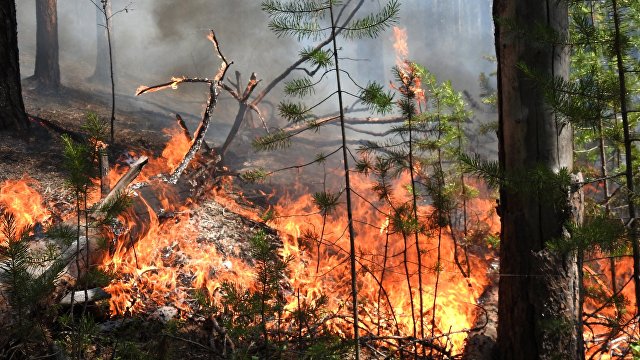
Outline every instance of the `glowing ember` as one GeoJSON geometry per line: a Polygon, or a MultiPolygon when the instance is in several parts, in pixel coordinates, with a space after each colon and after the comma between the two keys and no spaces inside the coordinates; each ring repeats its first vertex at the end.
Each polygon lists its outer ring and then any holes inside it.
{"type": "MultiPolygon", "coordinates": [[[[8,180],[0,184],[0,212],[10,212],[14,214],[17,221],[16,226],[20,229],[33,224],[44,221],[49,217],[48,212],[43,205],[43,201],[41,196],[33,187],[37,181],[26,176],[22,179],[18,180],[8,180]]],[[[0,234],[0,243],[7,241],[0,234]]]]}

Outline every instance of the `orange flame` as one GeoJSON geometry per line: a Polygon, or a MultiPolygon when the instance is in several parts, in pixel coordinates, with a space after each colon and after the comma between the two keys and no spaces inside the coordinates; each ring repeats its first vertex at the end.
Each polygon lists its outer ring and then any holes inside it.
{"type": "MultiPolygon", "coordinates": [[[[358,223],[356,238],[359,268],[358,272],[359,296],[362,326],[374,332],[411,334],[413,323],[411,307],[412,299],[414,304],[415,321],[420,324],[418,282],[417,271],[421,271],[423,275],[423,289],[422,298],[424,306],[422,316],[429,332],[434,299],[436,304],[436,335],[471,328],[475,319],[476,301],[488,282],[485,273],[486,265],[482,259],[471,258],[472,278],[466,279],[458,271],[452,258],[454,244],[450,235],[443,232],[441,240],[443,257],[440,264],[436,264],[435,255],[438,239],[437,234],[421,235],[419,241],[422,250],[422,268],[418,270],[415,249],[408,254],[409,280],[412,287],[412,296],[408,293],[406,273],[403,269],[403,256],[404,252],[402,236],[390,228],[388,215],[377,211],[364,201],[355,201],[354,211],[358,223]],[[437,296],[434,296],[435,268],[440,268],[441,275],[437,296]],[[369,224],[383,224],[380,228],[369,224]]],[[[327,218],[324,226],[322,215],[316,214],[300,220],[296,218],[270,224],[282,232],[283,256],[292,256],[290,282],[292,288],[300,290],[301,297],[308,303],[313,303],[322,294],[331,294],[328,309],[344,309],[349,302],[350,294],[348,254],[349,242],[345,234],[346,224],[344,214],[336,214],[327,218]],[[315,244],[308,244],[301,234],[315,232],[315,244]],[[321,241],[319,254],[306,249],[316,249],[317,241],[321,241]],[[324,234],[318,234],[324,228],[324,234]]],[[[276,213],[289,214],[305,214],[318,213],[309,194],[296,199],[288,198],[281,200],[276,208],[276,213]]],[[[485,210],[493,208],[490,200],[474,200],[474,214],[491,223],[497,223],[485,210]]],[[[373,184],[367,178],[355,177],[353,187],[358,194],[367,193],[373,184]]],[[[344,320],[332,320],[331,325],[336,332],[349,334],[349,324],[344,320]]],[[[456,349],[461,350],[466,334],[455,334],[450,337],[456,349]]],[[[297,294],[290,294],[288,309],[294,310],[297,305],[297,294]]],[[[419,210],[424,215],[432,211],[429,206],[424,206],[419,210]]]]}
{"type": "MultiPolygon", "coordinates": [[[[409,51],[407,41],[408,37],[406,28],[400,28],[394,25],[393,29],[394,37],[394,47],[396,55],[396,65],[399,70],[401,85],[399,91],[410,91],[414,94],[415,98],[418,103],[426,103],[426,97],[425,92],[422,88],[421,80],[419,76],[416,76],[416,69],[414,64],[408,60],[409,51]]],[[[392,88],[398,89],[397,85],[391,84],[392,88]]]]}
{"type": "Polygon", "coordinates": [[[393,46],[395,50],[396,56],[396,65],[399,67],[403,67],[406,59],[408,58],[409,52],[407,41],[408,37],[406,28],[402,28],[395,26],[393,28],[393,35],[394,41],[393,46]]]}
{"type": "MultiPolygon", "coordinates": [[[[0,186],[0,210],[7,212],[13,213],[16,218],[16,224],[18,230],[22,229],[37,222],[41,222],[45,220],[49,217],[49,213],[43,205],[43,200],[41,196],[33,187],[37,185],[37,181],[27,176],[19,180],[6,180],[0,186]]],[[[7,241],[0,235],[0,243],[7,241]]]]}
{"type": "MultiPolygon", "coordinates": [[[[452,257],[454,244],[449,231],[443,231],[439,240],[438,234],[420,235],[422,268],[418,269],[414,244],[407,251],[408,280],[403,261],[404,248],[402,238],[393,227],[390,208],[378,213],[367,201],[356,201],[354,206],[357,222],[358,283],[362,325],[370,331],[391,334],[411,334],[414,321],[419,324],[422,316],[427,331],[431,332],[434,298],[436,310],[434,335],[472,328],[476,310],[474,305],[487,283],[484,259],[471,257],[472,278],[465,279],[458,270],[452,257]],[[437,264],[434,255],[440,240],[443,259],[437,264]],[[418,291],[418,270],[424,275],[422,295],[418,291]],[[441,273],[436,297],[434,293],[436,268],[441,273]],[[421,296],[424,304],[422,315],[417,305],[421,296]],[[412,295],[407,291],[408,282],[412,285],[412,295]]],[[[233,255],[241,252],[237,249],[222,255],[215,244],[201,240],[195,225],[200,219],[193,217],[192,209],[176,206],[180,202],[166,189],[155,189],[164,210],[175,214],[169,221],[162,221],[142,198],[151,219],[144,219],[149,225],[145,235],[136,242],[134,252],[125,236],[118,240],[118,247],[103,262],[103,267],[118,274],[120,280],[112,283],[106,290],[112,294],[111,309],[113,314],[148,310],[148,306],[159,306],[170,303],[185,314],[193,310],[193,289],[204,289],[214,303],[219,300],[221,283],[227,280],[250,289],[256,286],[252,269],[245,261],[233,255]]],[[[281,256],[290,257],[288,281],[291,291],[285,294],[287,301],[286,309],[294,311],[299,306],[298,301],[313,305],[324,294],[330,294],[328,308],[343,313],[328,322],[329,329],[347,337],[350,333],[349,316],[350,288],[345,215],[338,211],[325,217],[318,213],[310,194],[295,198],[283,196],[274,210],[278,214],[315,214],[303,217],[293,217],[273,221],[269,224],[281,232],[281,256]]],[[[181,131],[172,130],[173,137],[160,159],[150,160],[149,174],[168,170],[169,148],[189,142],[181,131]]],[[[494,207],[490,200],[474,200],[469,207],[474,216],[487,224],[491,231],[498,231],[492,214],[486,213],[494,207]]],[[[219,190],[215,198],[233,210],[258,221],[258,216],[239,206],[219,190]]],[[[368,179],[356,176],[353,186],[356,193],[367,193],[373,184],[368,179]]],[[[406,200],[408,194],[402,184],[406,177],[401,179],[393,196],[397,201],[406,200]]],[[[461,349],[466,335],[460,332],[449,338],[457,350],[461,349]]],[[[433,210],[425,204],[419,211],[424,217],[433,210]]],[[[297,185],[299,193],[309,193],[297,185]]]]}

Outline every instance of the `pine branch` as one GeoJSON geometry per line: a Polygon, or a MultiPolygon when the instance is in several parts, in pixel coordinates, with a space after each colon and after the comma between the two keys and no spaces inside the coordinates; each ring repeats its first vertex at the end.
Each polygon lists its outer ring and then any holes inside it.
{"type": "Polygon", "coordinates": [[[343,31],[343,35],[348,39],[360,39],[365,37],[374,38],[378,36],[382,32],[398,21],[398,16],[400,8],[400,4],[398,0],[392,0],[387,2],[383,9],[377,13],[371,14],[363,18],[355,20],[345,27],[339,27],[343,31]]]}

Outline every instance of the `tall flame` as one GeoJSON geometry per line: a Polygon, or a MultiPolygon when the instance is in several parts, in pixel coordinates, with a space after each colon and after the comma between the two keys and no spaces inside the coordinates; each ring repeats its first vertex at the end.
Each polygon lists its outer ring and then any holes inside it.
{"type": "Polygon", "coordinates": [[[393,46],[395,51],[396,57],[396,65],[399,67],[403,67],[405,61],[408,57],[409,53],[408,45],[407,41],[408,37],[406,28],[402,28],[395,26],[393,28],[393,37],[394,41],[393,46]]]}
{"type": "MultiPolygon", "coordinates": [[[[472,277],[466,280],[456,267],[453,257],[454,242],[445,228],[438,240],[438,233],[420,236],[420,247],[425,250],[422,255],[422,269],[417,268],[417,256],[412,246],[408,251],[407,261],[409,280],[404,269],[404,251],[402,236],[391,231],[388,214],[375,210],[366,200],[355,201],[354,213],[357,220],[356,233],[357,252],[359,267],[358,276],[361,322],[370,332],[392,334],[398,332],[411,335],[414,320],[420,325],[418,282],[417,272],[421,271],[423,275],[423,322],[430,333],[434,299],[436,312],[434,334],[442,334],[471,328],[476,314],[476,301],[488,282],[485,272],[486,266],[483,259],[471,258],[472,277]],[[443,257],[440,265],[434,261],[439,239],[441,243],[443,257]],[[436,269],[441,272],[437,295],[434,294],[436,269]],[[408,291],[407,280],[412,284],[412,295],[408,291]],[[412,301],[415,315],[412,320],[412,301]],[[382,224],[379,228],[372,224],[382,224]]],[[[300,220],[296,217],[271,223],[283,233],[283,256],[292,256],[290,282],[292,289],[299,289],[302,297],[305,301],[312,303],[322,294],[330,294],[330,309],[344,309],[350,298],[350,282],[348,255],[349,241],[345,233],[346,225],[344,213],[324,218],[318,214],[310,194],[296,198],[284,198],[276,208],[276,212],[284,214],[315,214],[300,220]],[[314,250],[320,241],[319,254],[314,250]]],[[[476,199],[470,211],[488,224],[491,231],[497,231],[497,221],[487,211],[493,207],[490,201],[476,199]]],[[[366,194],[373,185],[368,179],[356,176],[353,183],[355,193],[366,194]]],[[[349,324],[341,316],[331,323],[335,331],[348,334],[349,324]]],[[[460,351],[466,334],[455,334],[450,337],[456,349],[460,351]]],[[[297,294],[290,294],[288,307],[293,311],[297,305],[297,294]]],[[[431,212],[431,208],[426,205],[419,210],[423,216],[431,212]]]]}

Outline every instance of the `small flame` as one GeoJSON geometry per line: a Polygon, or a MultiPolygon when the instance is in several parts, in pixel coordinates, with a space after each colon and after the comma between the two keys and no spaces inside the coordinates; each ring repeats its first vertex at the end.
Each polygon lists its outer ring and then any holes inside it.
{"type": "Polygon", "coordinates": [[[143,85],[139,86],[136,90],[135,95],[137,96],[143,93],[148,92],[155,92],[171,88],[174,90],[178,89],[178,85],[184,81],[186,77],[172,77],[171,82],[158,86],[151,87],[143,85]]]}
{"type": "MultiPolygon", "coordinates": [[[[19,180],[7,180],[0,184],[0,212],[10,212],[15,216],[17,229],[19,230],[38,222],[42,222],[49,218],[49,213],[43,205],[43,201],[42,197],[33,187],[37,185],[37,181],[27,176],[19,180]]],[[[7,239],[0,235],[0,243],[4,243],[7,239]]]]}

